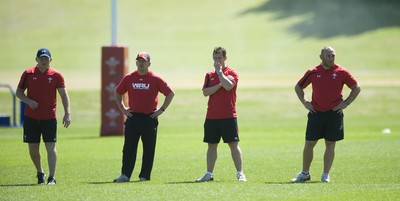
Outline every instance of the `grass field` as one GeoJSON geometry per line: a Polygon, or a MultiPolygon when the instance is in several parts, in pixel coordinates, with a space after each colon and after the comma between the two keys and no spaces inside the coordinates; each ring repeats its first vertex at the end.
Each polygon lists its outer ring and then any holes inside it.
{"type": "MultiPolygon", "coordinates": [[[[317,145],[311,171],[315,182],[303,184],[291,184],[287,182],[300,170],[306,111],[299,105],[291,88],[277,88],[243,89],[239,90],[238,106],[240,115],[239,120],[245,172],[249,181],[245,183],[236,183],[234,165],[231,160],[228,147],[221,144],[215,172],[216,182],[200,184],[192,182],[205,171],[205,155],[206,145],[202,142],[202,126],[205,107],[193,107],[192,104],[205,106],[206,102],[198,90],[177,90],[176,101],[160,120],[156,158],[152,181],[144,183],[133,182],[122,184],[115,184],[110,181],[119,174],[121,162],[122,137],[99,137],[99,105],[91,104],[98,93],[90,92],[71,92],[71,98],[75,103],[72,108],[74,112],[74,125],[67,129],[60,128],[58,145],[59,157],[57,174],[58,184],[54,186],[35,186],[35,171],[27,153],[27,146],[21,142],[21,128],[4,128],[0,130],[1,142],[0,152],[1,164],[0,182],[1,196],[4,200],[25,200],[34,195],[42,199],[71,200],[120,200],[124,199],[143,200],[233,200],[323,200],[396,200],[399,195],[399,173],[400,157],[398,151],[400,126],[396,118],[399,114],[392,111],[400,100],[400,96],[389,96],[390,91],[400,89],[391,87],[365,88],[364,93],[346,112],[346,139],[338,144],[336,161],[331,172],[332,182],[327,184],[318,182],[322,169],[323,142],[317,145]],[[388,135],[380,134],[384,127],[390,127],[393,132],[388,135]],[[376,107],[376,101],[383,101],[388,104],[384,107],[376,107]],[[373,109],[374,113],[364,111],[365,107],[373,109]],[[261,99],[254,99],[255,95],[261,99]]],[[[138,174],[138,167],[133,173],[133,181],[138,174]]],[[[45,171],[48,169],[44,160],[45,171]]],[[[139,159],[137,167],[141,164],[139,159]]]]}
{"type": "MultiPolygon", "coordinates": [[[[169,110],[161,117],[152,181],[143,183],[134,182],[115,184],[111,181],[120,174],[123,137],[100,137],[100,49],[110,44],[109,1],[76,0],[41,2],[37,0],[4,0],[0,9],[0,43],[2,47],[0,58],[0,83],[9,83],[15,88],[23,69],[34,64],[35,51],[42,46],[50,48],[54,59],[52,64],[65,75],[71,98],[73,123],[67,130],[59,126],[57,147],[59,156],[55,186],[36,186],[35,170],[29,157],[27,145],[22,142],[22,128],[0,128],[0,200],[248,200],[398,200],[400,196],[400,111],[398,107],[400,100],[400,47],[399,3],[393,0],[377,2],[371,0],[333,1],[306,0],[300,1],[285,0],[215,1],[210,0],[183,2],[175,0],[167,1],[119,1],[119,44],[129,47],[131,63],[136,52],[146,50],[152,55],[152,69],[163,75],[177,91],[169,110]],[[348,68],[358,79],[362,87],[361,95],[345,112],[345,140],[338,143],[335,161],[331,173],[331,183],[318,183],[322,169],[323,141],[317,145],[311,171],[313,182],[302,184],[288,183],[300,170],[306,120],[306,111],[299,102],[293,90],[294,85],[307,69],[318,63],[319,50],[325,45],[332,45],[337,51],[337,62],[348,68]],[[245,183],[237,183],[234,168],[227,145],[221,144],[214,174],[217,181],[199,184],[192,182],[204,173],[206,144],[202,143],[203,125],[207,101],[201,94],[203,76],[210,68],[212,48],[217,45],[225,46],[228,50],[228,63],[238,70],[240,76],[237,104],[245,173],[249,181],[245,183]],[[391,128],[391,134],[382,134],[383,128],[391,128]]],[[[10,113],[11,97],[5,89],[0,89],[0,113],[10,113]]],[[[43,167],[48,172],[45,151],[41,146],[43,167]]],[[[138,159],[133,176],[134,181],[141,164],[138,159]]],[[[58,107],[58,116],[62,117],[62,107],[58,107]]]]}

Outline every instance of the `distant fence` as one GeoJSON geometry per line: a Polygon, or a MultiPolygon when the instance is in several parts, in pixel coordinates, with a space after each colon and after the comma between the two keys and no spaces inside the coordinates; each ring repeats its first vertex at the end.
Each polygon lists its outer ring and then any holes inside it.
{"type": "Polygon", "coordinates": [[[10,115],[4,114],[0,114],[0,127],[4,127],[4,126],[8,127],[13,126],[22,126],[24,119],[23,112],[25,108],[25,104],[21,101],[20,102],[20,118],[19,123],[18,125],[16,121],[17,115],[16,109],[17,111],[16,102],[16,96],[15,92],[12,88],[10,84],[6,84],[0,83],[0,88],[8,88],[10,93],[12,97],[12,124],[10,121],[10,115]]]}

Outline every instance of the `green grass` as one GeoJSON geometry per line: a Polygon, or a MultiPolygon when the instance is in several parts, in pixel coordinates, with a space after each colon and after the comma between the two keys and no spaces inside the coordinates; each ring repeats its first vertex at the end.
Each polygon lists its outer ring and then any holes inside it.
{"type": "MultiPolygon", "coordinates": [[[[123,140],[121,136],[100,138],[100,75],[101,47],[110,45],[109,1],[76,0],[41,2],[37,0],[3,0],[0,9],[0,43],[2,50],[0,57],[0,83],[9,83],[15,88],[24,69],[35,64],[35,53],[39,47],[47,47],[54,53],[52,65],[64,74],[71,97],[72,125],[67,130],[60,126],[57,147],[59,155],[56,186],[36,186],[35,170],[29,157],[27,145],[22,142],[22,128],[0,128],[0,200],[174,200],[397,200],[400,196],[399,116],[400,64],[400,32],[398,20],[399,2],[385,0],[380,6],[371,1],[353,0],[350,5],[346,0],[329,1],[305,0],[300,3],[288,0],[220,1],[205,0],[201,1],[119,1],[119,44],[129,48],[129,63],[133,64],[135,53],[144,50],[151,54],[153,70],[163,75],[176,90],[176,96],[167,111],[161,118],[152,181],[144,183],[133,182],[121,184],[110,183],[120,172],[123,140]],[[360,97],[345,112],[345,140],[338,143],[335,161],[331,173],[332,182],[327,184],[318,182],[322,169],[323,141],[317,145],[311,170],[314,182],[303,184],[287,183],[300,169],[306,119],[306,111],[299,102],[293,90],[294,85],[307,69],[317,64],[319,51],[324,45],[332,45],[337,51],[337,62],[351,70],[362,85],[360,97]],[[235,171],[227,145],[221,143],[215,171],[216,181],[202,184],[193,183],[205,170],[205,154],[207,145],[202,143],[203,129],[207,100],[202,96],[201,88],[205,72],[211,69],[211,50],[219,44],[228,49],[228,64],[239,71],[238,105],[239,125],[244,162],[244,169],[249,182],[237,184],[235,171]],[[380,134],[383,128],[390,128],[393,132],[388,135],[380,134]]],[[[0,114],[10,113],[11,98],[6,89],[0,89],[0,114]]],[[[45,150],[41,146],[43,166],[48,173],[45,150]]],[[[133,177],[137,176],[141,163],[138,159],[133,177]]],[[[62,117],[62,107],[59,99],[58,117],[62,117]]]]}
{"type": "MultiPolygon", "coordinates": [[[[206,102],[206,98],[202,98],[201,90],[177,90],[176,100],[160,119],[158,140],[155,163],[151,181],[143,183],[132,182],[123,184],[110,183],[120,172],[123,137],[99,137],[99,105],[90,103],[96,102],[98,92],[71,92],[73,123],[69,129],[59,128],[59,139],[57,146],[59,157],[57,172],[58,185],[54,186],[35,186],[35,171],[27,153],[27,145],[21,142],[22,128],[0,128],[0,152],[1,164],[0,181],[1,197],[6,200],[25,200],[36,194],[43,199],[70,200],[119,200],[130,198],[137,200],[219,200],[268,200],[272,199],[287,200],[381,200],[393,200],[400,195],[399,171],[400,159],[398,153],[400,124],[396,120],[398,113],[385,111],[397,106],[400,96],[389,95],[388,91],[397,91],[398,87],[365,88],[358,100],[347,109],[345,119],[346,131],[345,140],[337,144],[337,154],[331,174],[332,182],[328,184],[318,182],[322,169],[323,141],[317,145],[311,171],[315,182],[303,184],[292,184],[288,182],[300,170],[306,112],[298,102],[292,88],[243,88],[238,92],[239,124],[244,162],[244,167],[248,182],[238,184],[235,178],[235,171],[227,145],[221,143],[215,171],[216,182],[199,184],[192,182],[205,171],[205,158],[206,144],[202,143],[202,131],[206,102]],[[391,135],[381,134],[381,129],[388,127],[392,129],[391,135]],[[376,107],[375,102],[384,100],[386,107],[376,107]],[[373,108],[376,112],[366,112],[363,108],[373,108]]],[[[137,177],[141,164],[138,159],[132,181],[137,177]]],[[[43,166],[48,171],[45,155],[45,151],[42,146],[43,166]]]]}

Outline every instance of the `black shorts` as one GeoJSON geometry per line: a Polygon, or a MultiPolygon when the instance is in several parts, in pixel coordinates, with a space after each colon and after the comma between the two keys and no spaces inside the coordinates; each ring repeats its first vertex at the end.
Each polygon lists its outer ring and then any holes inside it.
{"type": "Polygon", "coordinates": [[[222,136],[224,143],[228,143],[236,141],[239,141],[238,128],[237,119],[235,118],[230,118],[226,119],[206,119],[204,125],[204,137],[203,142],[212,143],[219,143],[222,136]]]}
{"type": "Polygon", "coordinates": [[[44,142],[56,142],[57,137],[56,132],[57,134],[57,120],[55,119],[43,120],[38,120],[31,118],[25,116],[24,118],[23,129],[24,130],[23,137],[23,141],[26,143],[40,143],[40,141],[41,135],[42,137],[44,142]]]}
{"type": "Polygon", "coordinates": [[[344,139],[344,124],[343,117],[344,117],[343,113],[339,113],[336,111],[327,111],[329,112],[324,112],[308,113],[308,119],[306,133],[306,140],[310,141],[314,141],[318,140],[322,138],[329,141],[338,141],[344,139]]]}

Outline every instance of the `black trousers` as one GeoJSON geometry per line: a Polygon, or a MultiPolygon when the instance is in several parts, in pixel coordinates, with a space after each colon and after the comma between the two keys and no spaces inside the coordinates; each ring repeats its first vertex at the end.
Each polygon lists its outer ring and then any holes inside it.
{"type": "Polygon", "coordinates": [[[142,142],[143,148],[142,165],[140,173],[138,178],[144,178],[150,180],[151,173],[155,154],[156,140],[157,135],[158,119],[152,119],[149,115],[138,113],[133,113],[133,116],[129,118],[125,121],[125,138],[123,150],[122,167],[122,173],[128,177],[131,178],[132,173],[135,165],[137,153],[138,144],[140,137],[142,142]]]}

